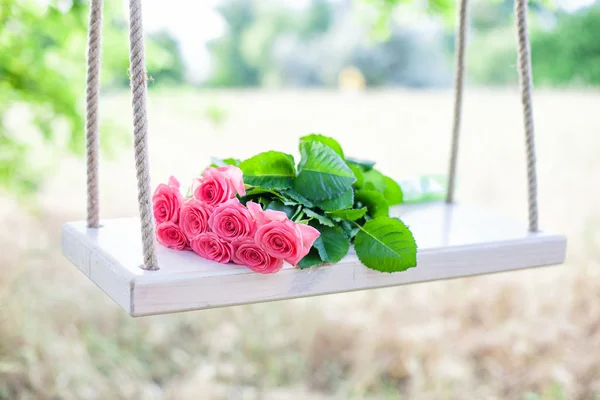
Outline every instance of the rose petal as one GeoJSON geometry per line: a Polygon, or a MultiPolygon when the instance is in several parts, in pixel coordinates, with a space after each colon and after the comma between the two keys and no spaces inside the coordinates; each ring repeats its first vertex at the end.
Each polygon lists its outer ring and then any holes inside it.
{"type": "Polygon", "coordinates": [[[207,232],[199,235],[190,242],[190,245],[193,251],[202,257],[209,260],[221,263],[226,263],[230,262],[232,253],[232,248],[230,244],[219,239],[218,236],[211,232],[207,232]]]}
{"type": "Polygon", "coordinates": [[[161,244],[169,248],[177,250],[183,250],[187,248],[189,244],[187,238],[178,225],[172,222],[165,222],[158,225],[156,229],[156,233],[157,241],[161,244]]]}
{"type": "Polygon", "coordinates": [[[180,182],[173,176],[169,177],[168,186],[175,187],[173,188],[179,189],[180,187],[180,182]]]}
{"type": "Polygon", "coordinates": [[[293,222],[288,219],[281,221],[272,221],[258,228],[255,237],[255,241],[273,257],[284,259],[292,265],[296,265],[299,261],[303,252],[301,232],[293,222]]]}
{"type": "MultiPolygon", "coordinates": [[[[152,196],[153,215],[157,224],[159,224],[167,221],[177,223],[179,219],[180,209],[184,200],[183,196],[180,192],[178,186],[172,186],[163,184],[159,184],[152,196]]],[[[171,184],[173,180],[178,183],[174,176],[169,179],[171,184]]]]}
{"type": "Polygon", "coordinates": [[[236,197],[236,193],[242,195],[246,194],[243,182],[243,174],[241,170],[234,166],[227,166],[216,168],[207,168],[200,179],[194,182],[193,187],[193,196],[199,200],[207,203],[212,206],[216,206],[229,200],[236,197]]]}
{"type": "Polygon", "coordinates": [[[254,219],[255,217],[256,219],[256,215],[262,213],[263,210],[259,204],[251,201],[250,201],[246,203],[246,207],[247,207],[254,219]]]}
{"type": "Polygon", "coordinates": [[[221,204],[215,208],[209,219],[209,224],[213,232],[219,236],[222,240],[230,241],[241,238],[254,235],[256,228],[256,224],[249,210],[241,204],[237,198],[234,198],[221,204]]]}
{"type": "Polygon", "coordinates": [[[208,220],[213,211],[210,206],[194,198],[187,199],[181,208],[179,224],[182,230],[190,241],[201,233],[204,233],[209,230],[208,220]]]}
{"type": "Polygon", "coordinates": [[[310,250],[316,240],[320,235],[319,231],[313,227],[303,224],[296,224],[300,230],[302,237],[303,248],[306,250],[306,256],[310,250]]]}
{"type": "Polygon", "coordinates": [[[243,173],[241,169],[237,167],[233,166],[225,166],[227,167],[222,167],[218,169],[224,173],[229,179],[235,191],[241,196],[245,196],[246,192],[243,180],[243,173]]]}
{"type": "Polygon", "coordinates": [[[261,226],[273,221],[282,221],[287,220],[287,215],[283,212],[272,210],[267,210],[263,211],[261,206],[254,202],[247,202],[246,205],[252,216],[256,222],[257,226],[261,226]]]}
{"type": "Polygon", "coordinates": [[[271,256],[251,238],[247,238],[237,240],[232,243],[233,251],[232,260],[239,265],[245,265],[252,270],[258,273],[267,274],[275,273],[282,269],[283,265],[283,260],[271,256]]]}

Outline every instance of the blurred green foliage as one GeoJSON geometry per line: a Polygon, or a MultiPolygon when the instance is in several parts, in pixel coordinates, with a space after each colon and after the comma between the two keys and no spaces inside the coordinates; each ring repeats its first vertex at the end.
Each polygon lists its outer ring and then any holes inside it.
{"type": "MultiPolygon", "coordinates": [[[[70,150],[82,149],[83,140],[83,122],[75,100],[81,97],[76,92],[83,86],[75,84],[81,76],[81,63],[75,62],[73,55],[84,45],[85,37],[84,33],[86,9],[81,2],[74,2],[69,13],[63,13],[56,7],[45,7],[33,2],[22,2],[18,0],[4,0],[0,5],[0,24],[2,31],[0,38],[0,183],[14,191],[29,191],[35,188],[37,183],[35,167],[31,165],[28,155],[30,144],[22,140],[21,128],[11,129],[7,124],[7,113],[18,106],[26,104],[31,114],[26,113],[43,138],[43,142],[49,146],[54,142],[53,126],[59,118],[67,124],[65,131],[69,133],[65,143],[70,150]]],[[[83,57],[77,57],[78,62],[83,57]]]]}
{"type": "MultiPolygon", "coordinates": [[[[312,0],[302,7],[292,6],[289,1],[275,3],[262,0],[223,0],[217,8],[227,27],[223,36],[209,43],[208,47],[213,65],[207,84],[214,87],[246,87],[319,86],[336,87],[339,83],[340,73],[352,67],[360,70],[361,78],[370,86],[380,86],[390,84],[418,87],[429,86],[441,86],[450,81],[450,68],[443,63],[447,57],[443,41],[443,29],[434,28],[426,33],[396,25],[385,41],[375,40],[369,34],[375,22],[369,18],[363,23],[365,15],[377,15],[379,4],[356,3],[351,1],[312,0]]],[[[452,7],[441,0],[436,3],[445,12],[452,7]]]]}
{"type": "Polygon", "coordinates": [[[401,5],[410,5],[414,8],[417,8],[425,13],[437,15],[442,17],[442,22],[449,26],[454,23],[455,15],[455,10],[457,1],[451,0],[427,0],[423,1],[409,0],[360,0],[377,9],[377,17],[372,26],[374,37],[380,40],[385,40],[389,39],[392,31],[394,11],[401,5]]]}
{"type": "MultiPolygon", "coordinates": [[[[66,151],[82,154],[84,150],[84,127],[85,55],[88,9],[86,1],[76,0],[69,2],[52,0],[47,3],[31,0],[1,0],[0,5],[0,187],[18,194],[27,194],[38,189],[44,177],[48,176],[56,161],[66,151]]],[[[104,22],[102,83],[106,86],[128,86],[128,50],[127,29],[121,2],[106,2],[104,22]]],[[[155,80],[178,81],[183,80],[184,68],[176,44],[168,35],[160,34],[148,39],[148,70],[155,80]]],[[[104,123],[101,128],[103,148],[109,148],[126,137],[126,133],[104,123]]]]}
{"type": "MultiPolygon", "coordinates": [[[[411,0],[355,0],[354,5],[363,5],[357,9],[374,33],[375,43],[366,46],[352,35],[352,31],[344,30],[346,21],[352,17],[343,6],[343,2],[334,4],[325,0],[313,0],[309,7],[299,10],[284,3],[273,4],[258,0],[224,0],[218,8],[228,28],[225,34],[208,45],[215,66],[207,84],[220,87],[249,87],[293,84],[304,85],[335,85],[335,74],[348,65],[359,67],[369,86],[396,84],[411,86],[441,86],[449,84],[453,60],[456,2],[448,0],[430,0],[422,2],[411,0]],[[420,31],[417,22],[422,16],[439,28],[420,31]],[[336,37],[346,37],[342,44],[336,37]]],[[[600,84],[600,43],[594,36],[600,21],[600,5],[569,14],[556,8],[551,0],[531,0],[530,5],[530,34],[535,84],[552,86],[600,84]]],[[[469,79],[476,84],[485,85],[513,84],[517,82],[515,29],[513,15],[513,0],[481,0],[470,3],[469,58],[469,79]]]]}
{"type": "MultiPolygon", "coordinates": [[[[327,0],[312,0],[306,8],[290,8],[289,3],[258,0],[222,0],[218,9],[227,26],[226,34],[208,43],[214,67],[205,84],[215,87],[252,87],[289,84],[334,86],[340,69],[350,65],[360,68],[368,85],[398,84],[415,86],[444,85],[452,67],[453,25],[456,3],[449,0],[351,0],[333,3],[327,0]],[[382,43],[364,43],[354,27],[346,23],[353,15],[348,10],[353,2],[375,9],[374,29],[380,31],[376,37],[390,39],[382,43]],[[398,17],[409,3],[428,13],[437,15],[433,19],[441,28],[430,37],[408,26],[398,17]]],[[[84,123],[85,53],[88,10],[86,0],[0,0],[0,187],[24,195],[36,190],[65,151],[82,154],[84,149],[84,123]]],[[[600,25],[600,6],[596,6],[570,14],[549,7],[547,0],[530,1],[531,41],[535,84],[558,86],[565,85],[600,84],[600,44],[595,33],[600,25]]],[[[469,56],[469,77],[475,84],[513,84],[517,80],[515,33],[512,24],[512,0],[481,0],[472,3],[469,56]]],[[[122,1],[106,2],[103,33],[102,84],[104,89],[121,88],[128,86],[128,49],[127,28],[122,1]]],[[[147,39],[147,67],[151,81],[150,88],[185,82],[185,69],[177,41],[166,32],[151,33],[147,39]]],[[[127,132],[110,125],[110,118],[105,118],[101,126],[102,146],[106,151],[128,138],[127,132]]],[[[227,115],[217,108],[207,110],[206,117],[218,124],[227,115]]]]}
{"type": "Polygon", "coordinates": [[[267,82],[272,78],[271,57],[276,39],[286,34],[298,37],[305,41],[329,29],[332,18],[332,13],[329,2],[325,0],[312,0],[307,11],[300,12],[291,10],[284,4],[254,0],[225,0],[218,6],[218,10],[228,27],[227,33],[209,43],[208,47],[214,64],[213,72],[206,83],[210,86],[221,87],[258,86],[267,82]]]}
{"type": "Polygon", "coordinates": [[[600,26],[600,7],[597,6],[574,14],[558,13],[555,28],[550,30],[544,30],[538,29],[532,39],[532,58],[534,78],[537,83],[555,86],[562,85],[600,85],[600,41],[598,35],[598,30],[600,26]]]}
{"type": "MultiPolygon", "coordinates": [[[[595,6],[572,13],[560,12],[552,13],[543,9],[533,15],[530,32],[532,63],[534,83],[543,86],[567,86],[600,85],[600,42],[597,37],[597,31],[600,24],[600,6],[595,6]]],[[[516,62],[516,47],[515,30],[509,17],[501,24],[493,24],[489,29],[482,29],[474,35],[474,39],[469,51],[469,74],[474,83],[500,85],[517,83],[516,62]]]]}

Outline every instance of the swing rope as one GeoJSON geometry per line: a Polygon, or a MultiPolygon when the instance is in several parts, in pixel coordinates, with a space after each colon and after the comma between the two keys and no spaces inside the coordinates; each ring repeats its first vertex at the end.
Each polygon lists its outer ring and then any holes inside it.
{"type": "Polygon", "coordinates": [[[459,145],[459,137],[461,121],[465,66],[465,51],[468,4],[468,0],[461,0],[458,12],[458,24],[456,34],[455,65],[455,95],[453,119],[453,124],[450,161],[449,168],[449,177],[446,203],[454,203],[455,183],[458,151],[459,145]]]}
{"type": "Polygon", "coordinates": [[[99,99],[100,75],[101,47],[102,12],[102,0],[92,0],[90,7],[88,35],[88,46],[86,80],[86,150],[87,172],[87,225],[91,228],[99,228],[99,151],[98,127],[99,115],[98,105],[99,99]]]}
{"type": "MultiPolygon", "coordinates": [[[[537,176],[536,171],[536,160],[532,103],[532,78],[529,40],[527,22],[527,0],[515,0],[514,7],[517,31],[518,51],[518,64],[519,82],[523,112],[526,143],[528,199],[528,210],[529,232],[538,232],[537,176]]],[[[446,203],[453,203],[454,199],[460,127],[461,123],[465,65],[465,51],[468,4],[468,0],[461,0],[457,16],[458,22],[456,52],[455,94],[454,113],[449,172],[448,189],[446,203]]]]}
{"type": "Polygon", "coordinates": [[[135,159],[138,189],[138,198],[141,226],[144,262],[141,268],[149,270],[159,270],[156,252],[155,230],[152,207],[149,168],[147,122],[147,106],[146,102],[147,88],[147,78],[145,64],[144,39],[142,20],[141,0],[130,0],[130,65],[134,134],[135,159]]]}
{"type": "Polygon", "coordinates": [[[523,113],[526,141],[527,163],[528,189],[528,198],[529,228],[530,232],[538,232],[538,226],[537,181],[536,166],[536,158],[534,134],[534,128],[532,104],[532,79],[530,49],[530,44],[528,35],[527,16],[528,9],[527,0],[516,0],[514,7],[516,19],[518,43],[518,59],[519,81],[521,92],[521,100],[523,108],[523,113]]]}
{"type": "MultiPolygon", "coordinates": [[[[135,157],[144,264],[140,267],[146,270],[159,270],[156,252],[155,231],[152,209],[148,154],[147,109],[147,79],[145,63],[141,0],[129,0],[130,54],[130,76],[132,99],[135,157]]],[[[91,0],[89,21],[87,73],[86,130],[87,185],[87,223],[90,228],[99,228],[99,201],[98,169],[99,157],[98,122],[98,105],[100,78],[100,72],[102,9],[103,0],[91,0]]],[[[528,188],[529,231],[534,232],[538,230],[536,163],[531,93],[532,85],[530,53],[527,23],[527,0],[515,0],[515,16],[517,25],[519,80],[523,110],[526,141],[528,188]]],[[[454,112],[447,203],[452,203],[454,198],[464,82],[466,31],[468,19],[468,0],[461,0],[458,12],[454,112]]]]}

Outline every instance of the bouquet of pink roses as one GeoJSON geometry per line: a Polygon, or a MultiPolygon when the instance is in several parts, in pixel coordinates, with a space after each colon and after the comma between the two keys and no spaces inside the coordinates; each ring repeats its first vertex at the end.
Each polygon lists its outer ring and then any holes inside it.
{"type": "Polygon", "coordinates": [[[170,178],[168,185],[162,184],[158,186],[153,196],[153,210],[157,226],[156,233],[158,242],[165,246],[177,250],[190,249],[204,258],[222,263],[232,262],[247,266],[255,272],[264,273],[275,273],[282,268],[284,260],[294,266],[309,252],[314,242],[320,235],[319,231],[308,225],[291,222],[283,211],[263,210],[259,204],[250,201],[244,206],[235,195],[245,196],[246,192],[243,181],[242,171],[236,166],[225,166],[217,168],[208,168],[199,179],[195,179],[192,185],[192,198],[184,199],[180,191],[180,184],[174,177],[170,178]]]}
{"type": "Polygon", "coordinates": [[[175,250],[191,250],[206,259],[222,263],[234,262],[260,273],[274,273],[281,269],[284,261],[304,268],[341,261],[353,243],[357,254],[363,264],[370,268],[385,272],[401,271],[416,266],[416,245],[411,232],[398,218],[389,218],[389,206],[402,203],[402,191],[398,183],[374,169],[374,163],[345,157],[340,145],[332,138],[312,134],[300,139],[301,160],[297,168],[291,155],[274,151],[263,152],[244,161],[232,159],[217,160],[198,178],[193,181],[186,197],[181,194],[179,182],[172,176],[167,184],[160,184],[152,197],[157,239],[160,244],[175,250]]]}

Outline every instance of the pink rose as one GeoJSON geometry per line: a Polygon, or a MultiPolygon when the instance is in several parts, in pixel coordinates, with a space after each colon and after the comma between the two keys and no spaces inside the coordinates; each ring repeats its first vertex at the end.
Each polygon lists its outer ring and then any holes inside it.
{"type": "Polygon", "coordinates": [[[156,233],[157,238],[158,242],[167,247],[172,249],[179,250],[183,250],[188,248],[189,243],[187,238],[183,232],[177,224],[169,221],[161,223],[157,226],[156,233]]]}
{"type": "Polygon", "coordinates": [[[156,223],[160,224],[168,221],[176,223],[178,222],[181,206],[183,203],[184,199],[179,190],[180,184],[175,177],[171,176],[169,179],[168,185],[163,184],[159,184],[154,193],[152,198],[153,206],[153,213],[156,223]]]}
{"type": "Polygon", "coordinates": [[[235,197],[238,194],[243,197],[246,193],[243,181],[243,173],[238,167],[232,166],[225,166],[217,168],[210,168],[204,171],[203,176],[199,179],[195,179],[193,187],[193,196],[197,199],[211,206],[215,206],[235,197]]]}
{"type": "Polygon", "coordinates": [[[310,250],[315,240],[320,236],[320,232],[314,228],[303,224],[297,224],[288,219],[285,213],[269,210],[263,211],[259,205],[248,201],[247,206],[258,226],[255,237],[255,241],[265,249],[271,256],[282,259],[295,266],[310,250]]]}
{"type": "Polygon", "coordinates": [[[254,202],[247,202],[246,206],[254,219],[258,227],[273,221],[283,221],[288,219],[287,215],[284,212],[272,210],[263,210],[261,206],[254,202]]]}
{"type": "Polygon", "coordinates": [[[271,256],[262,248],[250,238],[245,238],[243,239],[238,239],[232,243],[233,249],[233,259],[234,263],[247,266],[252,270],[259,273],[266,274],[275,273],[282,269],[283,265],[283,260],[271,256]]]}
{"type": "Polygon", "coordinates": [[[236,197],[216,207],[209,219],[209,225],[214,233],[222,239],[228,241],[248,236],[252,236],[256,229],[256,225],[248,209],[241,204],[236,197]]]}
{"type": "Polygon", "coordinates": [[[190,243],[192,250],[204,258],[221,263],[226,263],[230,262],[232,254],[232,249],[231,244],[222,240],[215,234],[211,232],[206,232],[195,237],[190,243]]]}
{"type": "Polygon", "coordinates": [[[211,207],[191,197],[190,199],[186,200],[181,209],[180,214],[180,221],[179,223],[182,230],[188,238],[190,240],[202,233],[206,233],[209,229],[208,220],[213,211],[211,207]]]}

